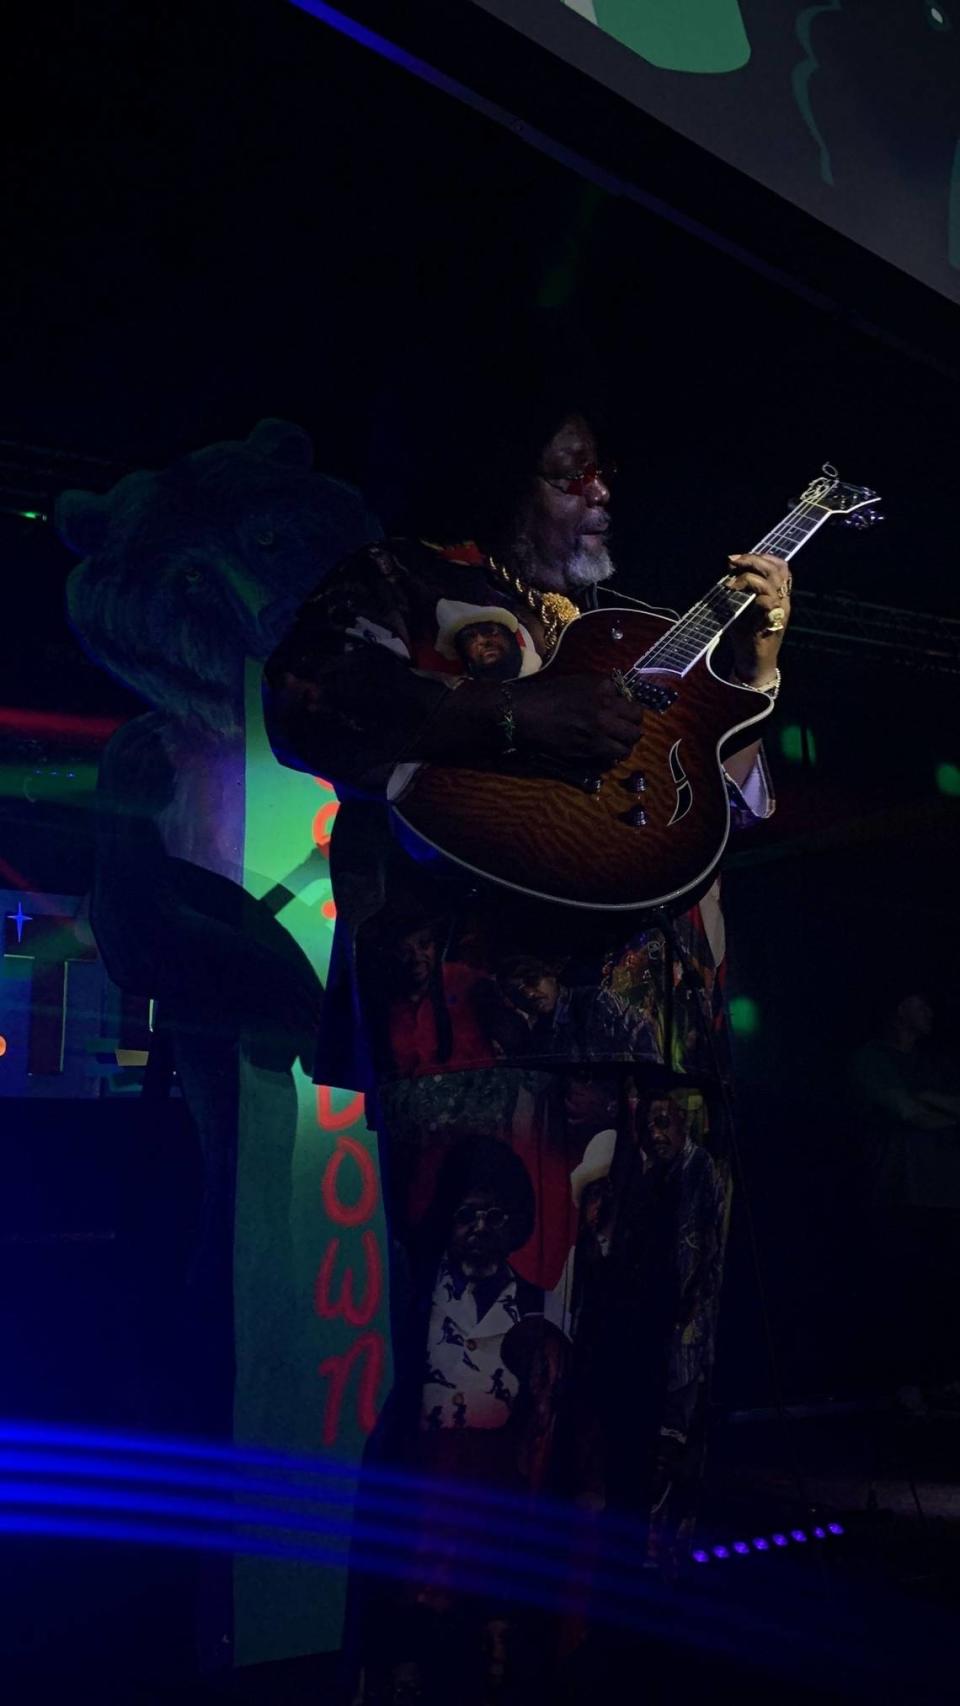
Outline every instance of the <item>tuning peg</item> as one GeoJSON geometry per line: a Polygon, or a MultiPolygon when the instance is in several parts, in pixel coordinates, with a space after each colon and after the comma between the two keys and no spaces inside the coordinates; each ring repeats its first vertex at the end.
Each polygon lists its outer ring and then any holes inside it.
{"type": "Polygon", "coordinates": [[[871,509],[862,509],[854,512],[847,516],[842,518],[844,525],[850,526],[859,529],[867,528],[884,519],[883,513],[871,509]]]}

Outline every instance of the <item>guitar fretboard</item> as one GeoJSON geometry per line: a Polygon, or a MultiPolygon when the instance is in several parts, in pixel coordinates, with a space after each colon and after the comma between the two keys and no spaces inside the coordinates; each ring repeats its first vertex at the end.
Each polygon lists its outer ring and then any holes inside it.
{"type": "MultiPolygon", "coordinates": [[[[731,589],[725,575],[641,658],[625,673],[627,681],[636,678],[643,669],[662,668],[683,674],[701,658],[711,644],[756,597],[754,591],[731,589]]],[[[831,512],[819,501],[800,502],[781,522],[752,547],[753,554],[769,553],[789,560],[826,520],[831,512]]]]}

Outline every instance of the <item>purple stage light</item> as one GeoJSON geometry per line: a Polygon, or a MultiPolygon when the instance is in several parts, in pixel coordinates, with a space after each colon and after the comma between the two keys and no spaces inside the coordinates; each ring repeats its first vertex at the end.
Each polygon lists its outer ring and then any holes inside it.
{"type": "Polygon", "coordinates": [[[717,1544],[708,1549],[700,1547],[691,1553],[692,1561],[699,1564],[708,1563],[714,1559],[727,1561],[732,1555],[747,1556],[752,1552],[767,1553],[774,1549],[787,1549],[792,1541],[803,1545],[812,1537],[823,1539],[844,1533],[843,1525],[833,1522],[826,1526],[819,1525],[808,1533],[799,1527],[787,1533],[778,1532],[768,1537],[756,1536],[750,1541],[736,1540],[726,1544],[717,1544]]]}

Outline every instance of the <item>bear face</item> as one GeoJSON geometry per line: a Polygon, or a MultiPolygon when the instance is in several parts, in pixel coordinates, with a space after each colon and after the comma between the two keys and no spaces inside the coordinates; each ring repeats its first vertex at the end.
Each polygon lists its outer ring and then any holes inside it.
{"type": "Polygon", "coordinates": [[[242,731],[244,659],[267,657],[282,636],[299,604],[341,557],[381,534],[357,490],[312,470],[312,442],[299,428],[278,420],[261,421],[245,441],[225,441],[184,456],[163,472],[139,471],[123,477],[109,493],[65,492],[58,501],[55,519],[60,537],[85,558],[68,577],[67,602],[69,621],[88,655],[155,708],[182,722],[200,723],[217,736],[235,737],[242,731]]]}

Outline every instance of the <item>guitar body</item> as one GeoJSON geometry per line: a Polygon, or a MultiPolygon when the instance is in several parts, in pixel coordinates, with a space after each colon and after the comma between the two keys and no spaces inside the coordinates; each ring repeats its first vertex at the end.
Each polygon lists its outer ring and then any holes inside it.
{"type": "MultiPolygon", "coordinates": [[[[730,812],[720,756],[734,734],[765,719],[774,701],[721,680],[710,667],[713,647],[685,673],[643,668],[636,694],[647,706],[641,738],[627,757],[602,774],[586,775],[589,761],[580,761],[562,776],[507,758],[496,768],[421,766],[394,806],[396,816],[418,841],[480,877],[541,899],[609,912],[688,907],[709,886],[729,834],[730,812]]],[[[624,672],[675,626],[669,619],[629,609],[607,608],[582,615],[567,627],[547,668],[560,674],[624,672]]]]}

